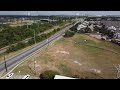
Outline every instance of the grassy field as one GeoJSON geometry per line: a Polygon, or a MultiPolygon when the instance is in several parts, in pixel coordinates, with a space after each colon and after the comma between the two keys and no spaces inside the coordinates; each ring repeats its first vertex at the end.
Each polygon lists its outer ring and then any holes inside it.
{"type": "Polygon", "coordinates": [[[21,71],[20,75],[21,74],[26,74],[35,75],[35,71],[33,68],[34,64],[34,60],[32,59],[35,59],[37,63],[36,64],[36,75],[39,76],[39,74],[46,70],[54,70],[60,72],[61,75],[72,76],[72,77],[76,75],[77,76],[84,78],[93,79],[109,79],[116,78],[116,73],[117,71],[114,65],[119,64],[120,64],[120,47],[112,43],[105,41],[101,41],[83,34],[77,34],[72,37],[68,38],[63,38],[50,45],[46,48],[41,51],[33,57],[31,58],[27,61],[22,64],[12,72],[18,73],[18,71],[21,71]]]}

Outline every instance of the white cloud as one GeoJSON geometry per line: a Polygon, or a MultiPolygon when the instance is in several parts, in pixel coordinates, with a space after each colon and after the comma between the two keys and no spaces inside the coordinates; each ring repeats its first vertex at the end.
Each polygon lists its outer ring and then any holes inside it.
{"type": "Polygon", "coordinates": [[[64,15],[62,14],[67,15],[77,15],[75,14],[84,15],[86,14],[91,15],[120,15],[120,11],[0,11],[0,15],[27,15],[28,13],[28,12],[32,15],[62,15],[60,14],[64,15]]]}

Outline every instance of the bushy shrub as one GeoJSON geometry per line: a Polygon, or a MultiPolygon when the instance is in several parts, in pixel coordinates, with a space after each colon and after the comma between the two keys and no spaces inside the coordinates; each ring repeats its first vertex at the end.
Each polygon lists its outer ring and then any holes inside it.
{"type": "Polygon", "coordinates": [[[59,73],[55,71],[49,70],[46,71],[41,74],[40,73],[40,77],[39,75],[40,79],[54,79],[55,75],[59,75],[59,73]]]}
{"type": "Polygon", "coordinates": [[[15,51],[16,51],[16,49],[15,45],[11,45],[7,50],[6,52],[9,53],[15,51]]]}

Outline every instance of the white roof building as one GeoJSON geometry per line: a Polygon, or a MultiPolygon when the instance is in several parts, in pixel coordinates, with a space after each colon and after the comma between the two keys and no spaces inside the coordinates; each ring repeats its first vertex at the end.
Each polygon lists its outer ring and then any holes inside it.
{"type": "Polygon", "coordinates": [[[115,30],[117,29],[113,26],[111,26],[107,28],[110,30],[115,30]]]}
{"type": "Polygon", "coordinates": [[[77,30],[79,30],[83,28],[86,28],[88,26],[81,24],[77,27],[77,30]]]}
{"type": "Polygon", "coordinates": [[[75,79],[77,78],[73,78],[64,76],[59,75],[55,75],[54,79],[75,79]]]}

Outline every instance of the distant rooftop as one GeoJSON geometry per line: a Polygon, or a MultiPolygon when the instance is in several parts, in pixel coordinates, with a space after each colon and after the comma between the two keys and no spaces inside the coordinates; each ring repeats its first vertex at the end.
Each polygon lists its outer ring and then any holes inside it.
{"type": "Polygon", "coordinates": [[[64,76],[59,75],[55,75],[54,79],[75,79],[77,78],[73,78],[64,76]]]}

